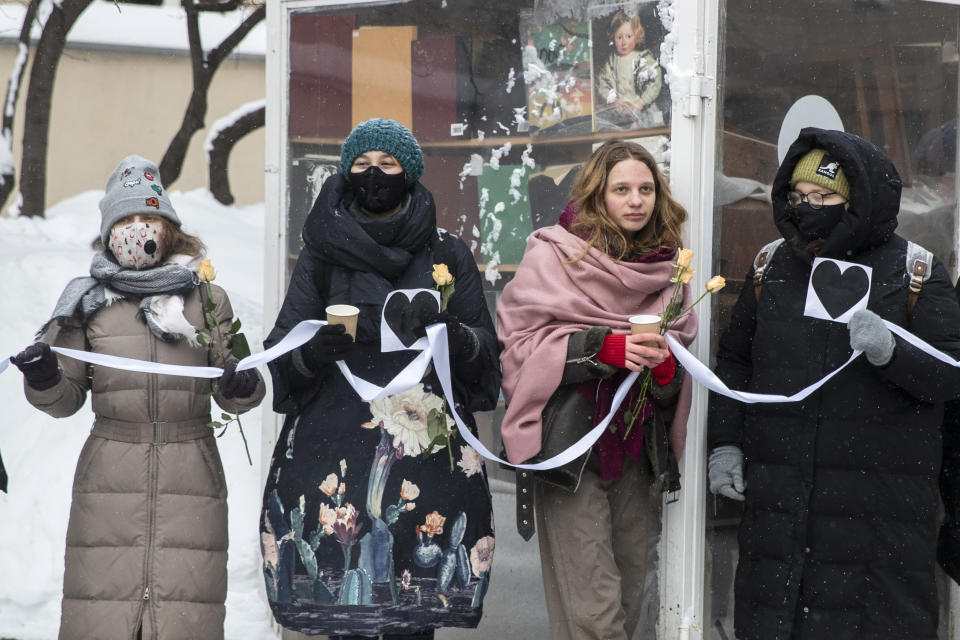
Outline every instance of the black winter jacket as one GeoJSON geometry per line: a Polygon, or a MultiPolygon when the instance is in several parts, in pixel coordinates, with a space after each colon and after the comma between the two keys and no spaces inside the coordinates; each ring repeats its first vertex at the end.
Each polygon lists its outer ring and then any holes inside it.
{"type": "MultiPolygon", "coordinates": [[[[735,627],[738,640],[936,639],[939,606],[934,579],[943,402],[960,393],[960,369],[943,364],[896,337],[893,361],[877,368],[861,356],[805,401],[786,404],[745,404],[712,394],[709,415],[709,448],[725,444],[739,445],[745,453],[746,503],[739,534],[740,555],[735,584],[735,627]]],[[[799,233],[784,208],[794,165],[809,149],[824,148],[839,162],[851,185],[850,205],[819,254],[873,267],[868,308],[954,357],[960,356],[960,310],[945,268],[936,261],[911,314],[907,309],[906,241],[894,234],[902,184],[892,163],[869,143],[846,133],[807,128],[789,150],[772,186],[774,220],[786,240],[766,269],[759,301],[750,285],[744,288],[719,345],[716,373],[732,388],[761,393],[796,393],[842,365],[852,353],[846,325],[803,316],[811,260],[793,239],[799,233]]]]}
{"type": "MultiPolygon", "coordinates": [[[[491,496],[480,457],[456,434],[449,445],[435,446],[428,436],[431,412],[447,410],[437,376],[432,367],[418,384],[407,391],[363,402],[334,364],[310,364],[296,350],[270,363],[275,410],[288,415],[273,452],[260,521],[266,591],[276,620],[289,629],[311,635],[413,633],[445,626],[475,627],[480,619],[490,571],[470,562],[471,554],[492,560],[494,541],[491,496]],[[397,589],[398,580],[406,574],[407,589],[397,589]],[[336,521],[321,522],[336,507],[336,521]]],[[[402,211],[382,220],[351,214],[349,186],[339,174],[325,182],[304,228],[305,251],[298,258],[280,314],[264,345],[272,346],[302,319],[323,318],[326,305],[348,303],[361,308],[355,347],[344,359],[354,376],[384,386],[417,355],[412,351],[381,353],[380,322],[386,294],[395,289],[433,288],[433,263],[445,263],[457,280],[447,309],[477,338],[476,354],[451,362],[453,390],[459,415],[475,432],[474,411],[494,409],[500,388],[499,351],[479,272],[468,247],[458,238],[437,229],[432,194],[416,182],[402,211]]]]}

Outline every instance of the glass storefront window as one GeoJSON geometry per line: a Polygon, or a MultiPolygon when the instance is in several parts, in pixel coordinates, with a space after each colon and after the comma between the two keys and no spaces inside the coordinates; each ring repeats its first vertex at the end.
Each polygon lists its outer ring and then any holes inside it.
{"type": "MultiPolygon", "coordinates": [[[[339,171],[339,153],[344,139],[356,123],[375,116],[396,119],[412,130],[426,157],[422,183],[435,197],[438,225],[461,237],[471,249],[484,278],[486,298],[492,314],[502,288],[512,278],[532,230],[558,222],[577,170],[596,146],[612,138],[627,138],[643,144],[669,173],[672,96],[662,53],[674,45],[666,26],[672,18],[669,1],[641,0],[611,3],[604,0],[452,0],[441,3],[417,0],[396,3],[297,2],[285,13],[287,94],[280,107],[286,110],[284,198],[285,271],[288,276],[303,246],[299,232],[325,180],[339,171]]],[[[655,569],[650,574],[638,637],[653,637],[659,609],[655,569]]],[[[478,418],[480,437],[493,451],[500,451],[498,418],[503,410],[478,418]]],[[[512,480],[513,473],[489,464],[489,476],[512,480]]]]}
{"type": "Polygon", "coordinates": [[[410,127],[424,150],[426,168],[421,182],[434,194],[440,226],[461,236],[471,246],[485,278],[491,306],[521,259],[530,231],[557,222],[577,168],[599,142],[616,137],[636,138],[662,159],[668,150],[671,100],[668,84],[658,62],[666,31],[655,0],[611,4],[598,2],[520,2],[451,2],[440,9],[423,2],[378,5],[325,4],[289,14],[289,67],[287,252],[291,261],[300,251],[299,231],[324,179],[338,170],[340,143],[356,123],[371,117],[393,118],[410,127]],[[633,37],[618,53],[615,42],[618,32],[633,37]]]}
{"type": "MultiPolygon", "coordinates": [[[[781,123],[790,106],[806,95],[822,96],[833,105],[847,130],[871,141],[891,156],[904,182],[898,233],[932,251],[956,278],[957,270],[956,123],[957,119],[958,29],[960,7],[917,0],[828,0],[805,4],[784,0],[727,0],[722,6],[721,95],[714,217],[714,272],[726,274],[728,286],[717,296],[711,329],[712,346],[729,321],[729,313],[744,284],[743,280],[759,248],[779,236],[772,217],[768,193],[778,166],[777,145],[781,123]]],[[[708,506],[704,636],[713,640],[733,639],[733,577],[737,562],[738,503],[711,497],[708,506]]],[[[941,637],[947,637],[946,615],[941,616],[941,637]]],[[[941,590],[941,607],[947,607],[946,589],[941,590]]]]}

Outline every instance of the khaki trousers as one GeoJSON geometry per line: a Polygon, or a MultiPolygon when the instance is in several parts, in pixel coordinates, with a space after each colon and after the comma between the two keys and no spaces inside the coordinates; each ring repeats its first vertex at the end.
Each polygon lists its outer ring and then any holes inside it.
{"type": "Polygon", "coordinates": [[[585,470],[577,492],[573,493],[538,482],[536,486],[536,514],[544,587],[552,640],[630,640],[637,626],[640,615],[647,558],[647,522],[651,515],[650,478],[645,459],[638,463],[627,457],[620,479],[604,482],[593,472],[585,470]]]}

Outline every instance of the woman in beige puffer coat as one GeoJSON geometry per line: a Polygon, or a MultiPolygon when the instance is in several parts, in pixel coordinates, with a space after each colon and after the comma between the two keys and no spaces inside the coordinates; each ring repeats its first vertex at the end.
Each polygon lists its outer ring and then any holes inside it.
{"type": "MultiPolygon", "coordinates": [[[[53,417],[67,417],[81,408],[90,390],[95,421],[76,468],[68,527],[60,640],[174,640],[222,638],[227,583],[227,494],[222,466],[210,422],[210,395],[227,412],[242,412],[258,405],[264,394],[264,384],[256,370],[235,371],[235,362],[223,362],[214,350],[196,344],[195,329],[205,328],[204,303],[193,266],[202,252],[202,243],[179,230],[179,221],[163,191],[155,165],[135,155],[123,160],[111,177],[100,206],[103,217],[101,236],[109,250],[94,257],[90,278],[75,279],[67,287],[39,341],[10,360],[24,372],[26,399],[53,417]],[[55,355],[48,345],[168,364],[225,367],[220,380],[129,372],[55,355]]],[[[224,333],[231,325],[233,312],[225,291],[213,286],[214,317],[224,333]]]]}

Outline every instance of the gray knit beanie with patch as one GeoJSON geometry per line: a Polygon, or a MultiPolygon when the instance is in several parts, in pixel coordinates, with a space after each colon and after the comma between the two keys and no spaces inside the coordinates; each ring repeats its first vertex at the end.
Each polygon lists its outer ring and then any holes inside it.
{"type": "Polygon", "coordinates": [[[99,205],[102,217],[100,233],[102,242],[106,247],[111,229],[120,219],[137,214],[151,214],[163,216],[179,226],[181,223],[161,182],[158,168],[154,163],[138,155],[130,155],[120,162],[107,181],[104,197],[100,200],[99,205]]]}

